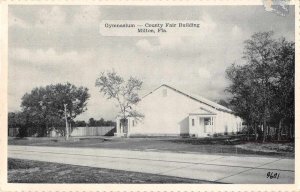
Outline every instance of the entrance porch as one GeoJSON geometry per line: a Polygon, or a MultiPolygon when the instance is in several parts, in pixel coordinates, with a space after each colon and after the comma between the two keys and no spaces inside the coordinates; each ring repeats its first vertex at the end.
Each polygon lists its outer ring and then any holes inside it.
{"type": "Polygon", "coordinates": [[[132,126],[133,128],[135,121],[134,123],[134,119],[133,117],[129,117],[126,119],[125,120],[119,117],[117,117],[116,122],[116,133],[114,133],[115,136],[122,137],[126,137],[130,135],[130,130],[132,126]]]}
{"type": "Polygon", "coordinates": [[[201,109],[201,111],[197,111],[199,112],[189,114],[189,132],[190,136],[195,137],[205,137],[212,136],[215,132],[216,134],[216,114],[210,112],[205,110],[201,109]]]}

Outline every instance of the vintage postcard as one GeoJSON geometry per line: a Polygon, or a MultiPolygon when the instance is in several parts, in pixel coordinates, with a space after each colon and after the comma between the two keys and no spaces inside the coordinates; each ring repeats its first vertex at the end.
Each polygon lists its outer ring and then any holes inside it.
{"type": "Polygon", "coordinates": [[[297,112],[299,89],[299,6],[298,0],[190,1],[39,1],[1,1],[1,136],[1,191],[121,191],[125,192],[140,191],[299,191],[299,138],[297,112]]]}

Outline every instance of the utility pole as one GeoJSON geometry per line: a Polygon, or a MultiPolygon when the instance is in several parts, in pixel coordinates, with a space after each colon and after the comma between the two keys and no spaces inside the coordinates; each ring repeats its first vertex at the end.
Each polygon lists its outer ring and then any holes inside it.
{"type": "Polygon", "coordinates": [[[65,137],[67,141],[69,138],[69,130],[68,126],[67,113],[67,104],[64,104],[64,108],[65,118],[66,125],[65,132],[65,137]]]}

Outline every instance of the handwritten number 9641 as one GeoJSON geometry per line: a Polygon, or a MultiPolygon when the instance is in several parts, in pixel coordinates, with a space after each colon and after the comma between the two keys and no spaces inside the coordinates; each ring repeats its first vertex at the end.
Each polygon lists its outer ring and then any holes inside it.
{"type": "Polygon", "coordinates": [[[272,179],[279,179],[280,173],[278,173],[274,172],[276,173],[270,172],[267,173],[267,178],[272,179]]]}

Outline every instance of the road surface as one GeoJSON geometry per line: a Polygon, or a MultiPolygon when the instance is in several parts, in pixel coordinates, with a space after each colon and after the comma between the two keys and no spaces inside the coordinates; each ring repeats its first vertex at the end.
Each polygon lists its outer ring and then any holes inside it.
{"type": "Polygon", "coordinates": [[[78,148],[23,146],[10,145],[8,148],[8,158],[34,160],[83,166],[139,172],[179,177],[224,183],[253,184],[287,184],[294,183],[294,159],[290,159],[253,156],[229,156],[185,153],[159,152],[150,152],[112,149],[78,148]],[[270,178],[269,174],[273,176],[277,173],[276,177],[270,178]]]}

